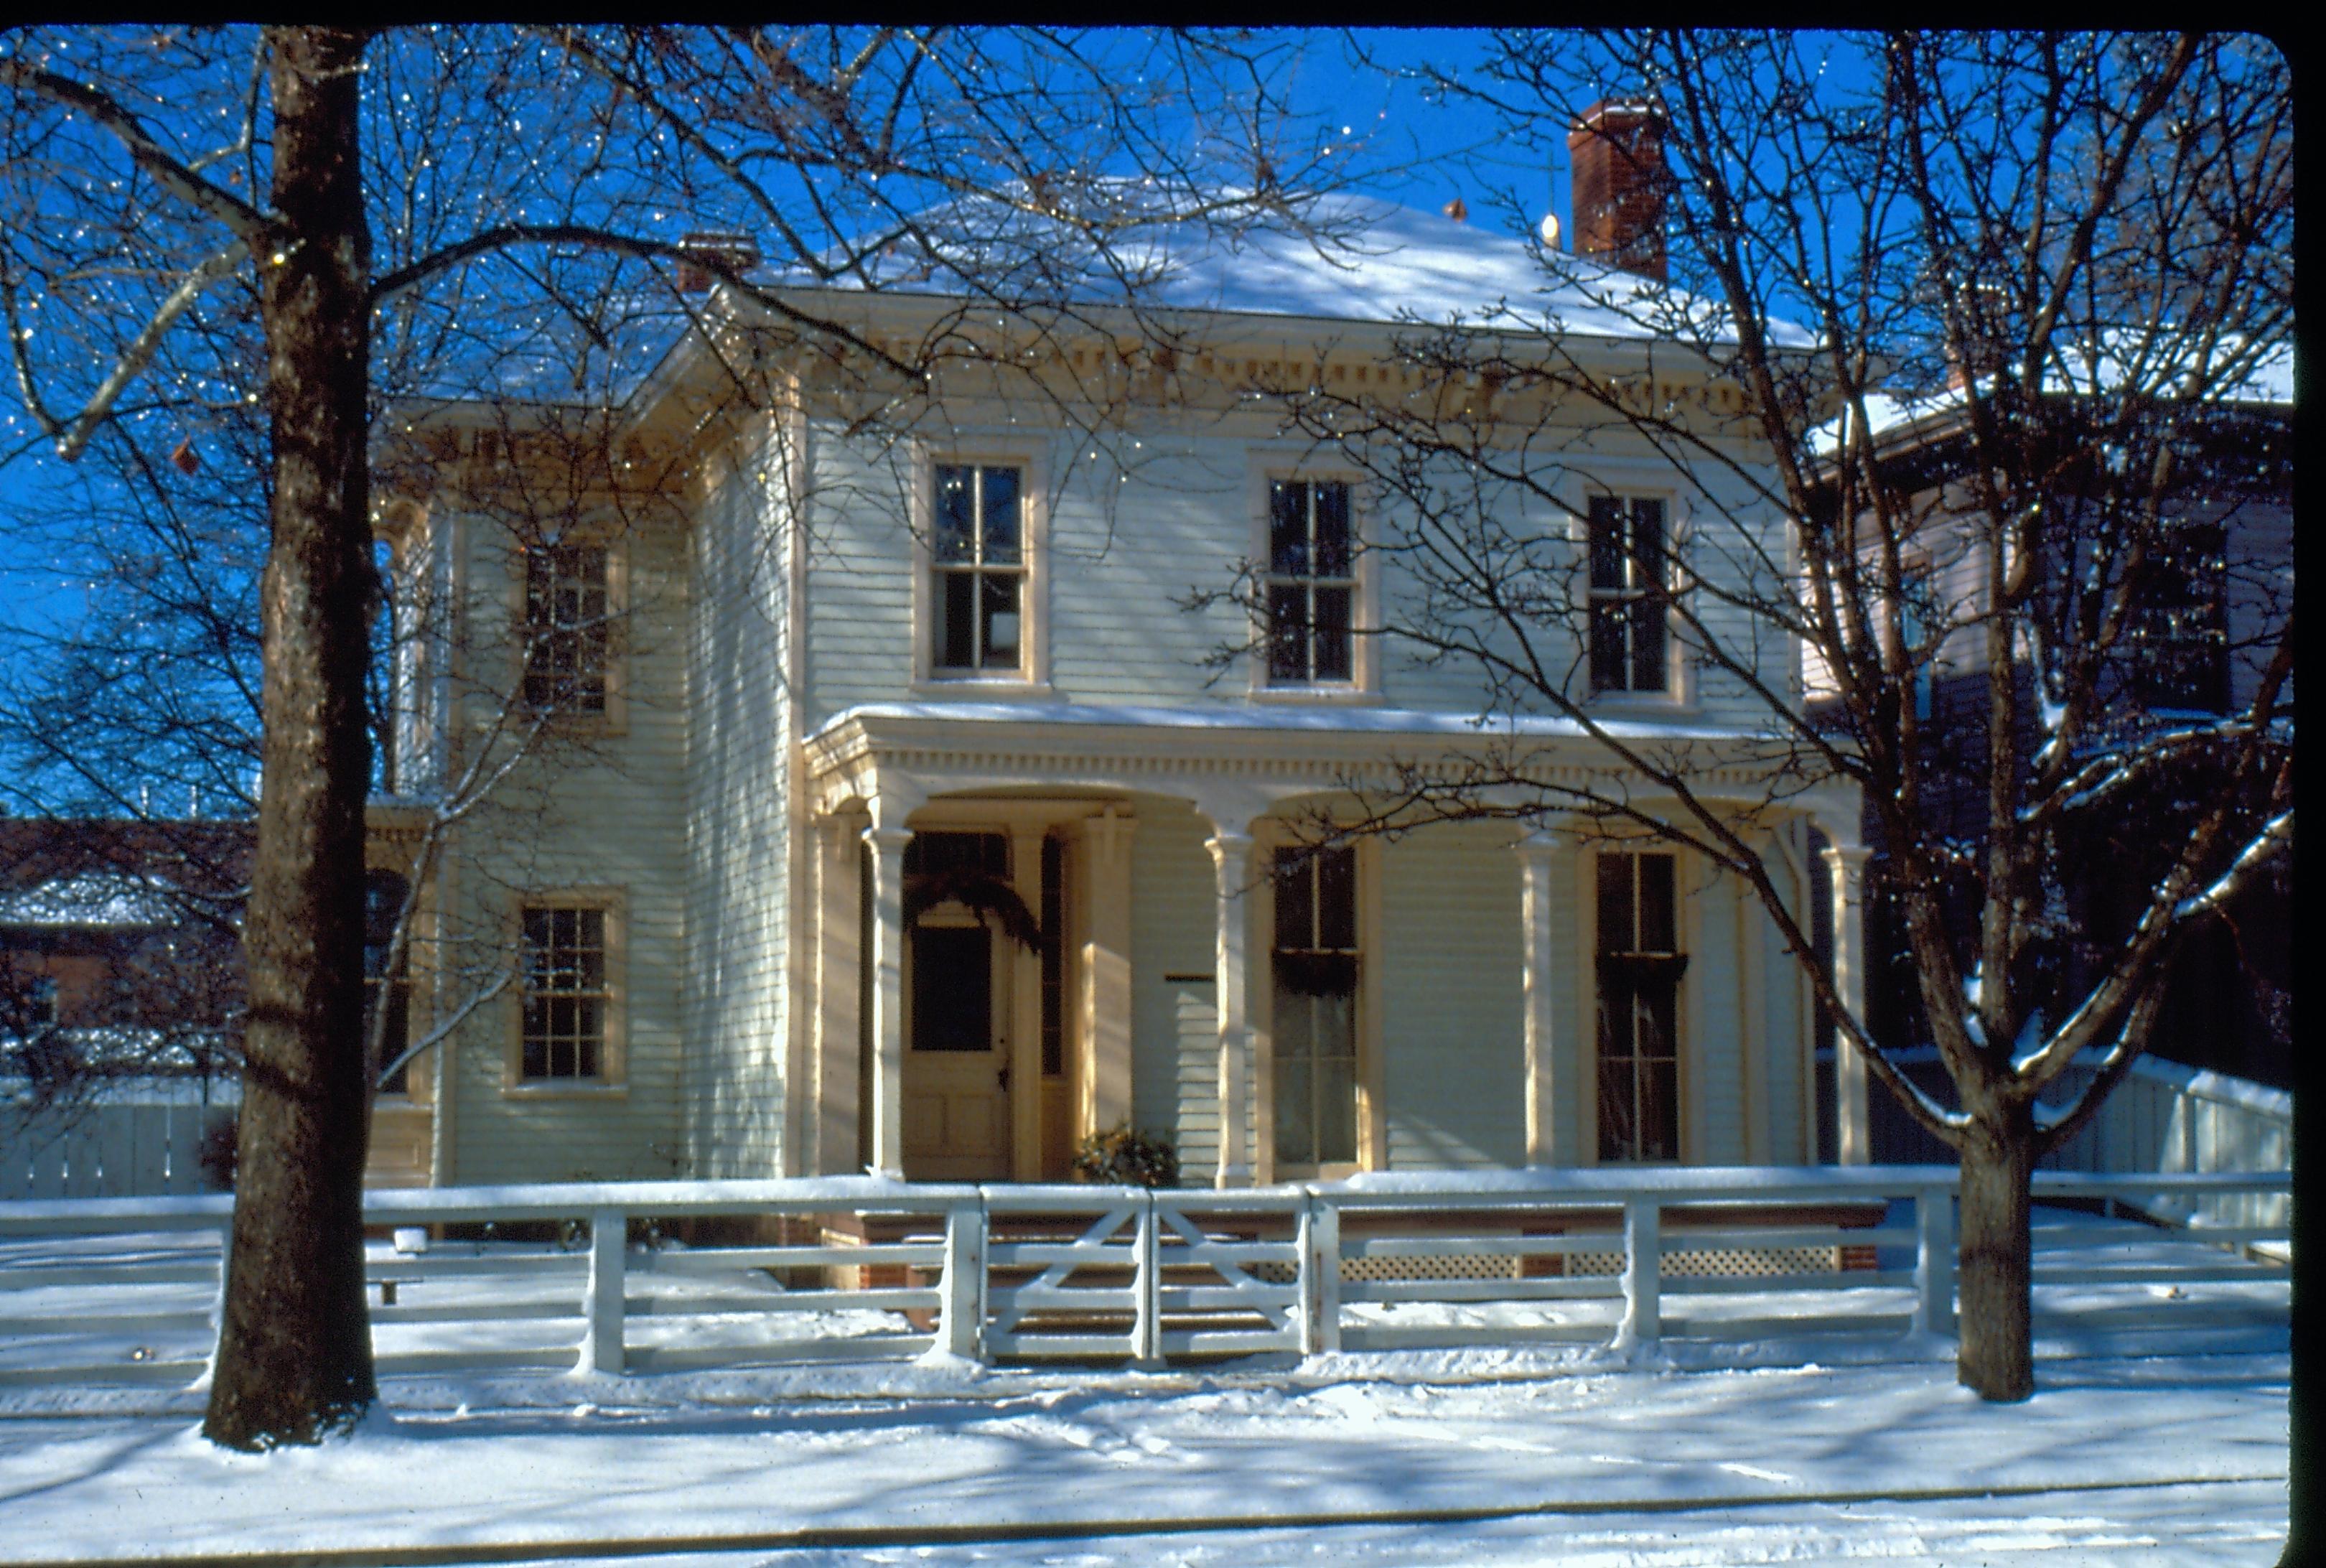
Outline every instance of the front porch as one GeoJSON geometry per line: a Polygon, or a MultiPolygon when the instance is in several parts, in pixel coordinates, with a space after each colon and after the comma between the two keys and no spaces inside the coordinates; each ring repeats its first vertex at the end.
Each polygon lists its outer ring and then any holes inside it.
{"type": "MultiPolygon", "coordinates": [[[[1348,853],[1339,928],[1320,905],[1288,955],[1279,854],[1313,841],[1317,825],[1402,756],[1480,745],[1475,727],[1444,715],[1372,710],[1261,712],[929,703],[850,709],[806,742],[806,1005],[798,1022],[789,1173],[873,1171],[917,1180],[1059,1181],[1079,1141],[1121,1124],[1168,1133],[1180,1153],[1183,1181],[1225,1189],[1429,1165],[1562,1168],[1614,1159],[1685,1163],[1811,1161],[1817,1109],[1801,984],[1756,907],[1684,867],[1682,930],[1701,955],[1668,1016],[1676,1026],[1661,1086],[1642,1079],[1633,1121],[1661,1112],[1663,1140],[1610,1141],[1605,1042],[1596,1041],[1594,867],[1612,846],[1586,825],[1432,826],[1394,845],[1362,839],[1348,853]],[[956,904],[911,908],[923,858],[935,851],[980,860],[1042,929],[1042,943],[1020,945],[985,915],[956,904]],[[1323,1003],[1286,980],[1291,959],[1326,976],[1323,1003]]],[[[1837,844],[1834,911],[1845,994],[1857,983],[1856,804],[1815,798],[1754,828],[1808,901],[1810,823],[1837,844]]],[[[1662,740],[1701,749],[1703,793],[1750,806],[1768,784],[1741,736],[1665,727],[1662,740]]],[[[1605,782],[1607,759],[1594,740],[1547,723],[1516,733],[1546,780],[1605,782]]],[[[1844,1163],[1866,1159],[1865,1075],[1847,1059],[1833,1089],[1844,1163]]],[[[1311,902],[1334,894],[1328,865],[1299,894],[1311,902]]]]}

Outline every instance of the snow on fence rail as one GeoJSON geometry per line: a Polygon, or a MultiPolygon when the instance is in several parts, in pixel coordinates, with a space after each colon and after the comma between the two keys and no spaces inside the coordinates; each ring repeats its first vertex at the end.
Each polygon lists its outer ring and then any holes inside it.
{"type": "MultiPolygon", "coordinates": [[[[1947,1166],[1365,1174],[1344,1181],[1226,1191],[893,1182],[866,1177],[765,1181],[585,1183],[368,1192],[367,1222],[400,1234],[367,1249],[376,1350],[383,1371],[532,1367],[618,1372],[907,1357],[935,1349],[983,1360],[1063,1358],[1150,1365],[1220,1355],[1560,1341],[1643,1348],[1664,1339],[1754,1339],[1812,1333],[1948,1333],[1953,1327],[1956,1171],[1947,1166]]],[[[200,1375],[214,1333],[231,1199],[220,1197],[0,1202],[0,1382],[187,1381],[200,1375]]],[[[2284,1227],[2261,1223],[2174,1230],[2053,1207],[2039,1210],[2035,1276],[2039,1326],[2154,1328],[2282,1325],[2286,1316],[2284,1227]]],[[[2039,1203],[2129,1202],[2163,1192],[2187,1204],[2291,1192],[2279,1171],[2126,1176],[2039,1172],[2039,1203]]]]}

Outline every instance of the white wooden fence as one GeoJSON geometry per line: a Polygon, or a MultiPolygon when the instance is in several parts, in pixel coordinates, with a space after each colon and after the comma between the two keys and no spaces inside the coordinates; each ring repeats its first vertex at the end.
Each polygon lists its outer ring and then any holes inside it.
{"type": "Polygon", "coordinates": [[[41,1111],[30,1110],[19,1098],[0,1090],[0,1199],[191,1195],[213,1190],[198,1162],[202,1137],[212,1125],[235,1115],[239,1100],[238,1086],[231,1081],[143,1080],[92,1102],[41,1111]]]}
{"type": "MultiPolygon", "coordinates": [[[[1635,1351],[1663,1339],[1754,1339],[1824,1333],[1948,1333],[1953,1327],[1954,1169],[1876,1166],[1375,1175],[1346,1181],[1221,1192],[1057,1186],[908,1185],[861,1178],[785,1181],[574,1184],[368,1193],[367,1221],[408,1230],[406,1251],[375,1242],[368,1257],[376,1352],[383,1372],[539,1366],[614,1373],[947,1353],[985,1360],[1064,1358],[1149,1365],[1219,1355],[1593,1340],[1635,1351]],[[675,1245],[659,1237],[686,1222],[739,1217],[786,1234],[782,1245],[675,1245]],[[434,1241],[419,1250],[420,1227],[483,1225],[564,1231],[567,1242],[434,1241]]],[[[230,1199],[223,1197],[0,1202],[0,1382],[191,1380],[201,1372],[214,1330],[230,1199]]],[[[2038,1329],[2278,1328],[2287,1321],[2285,1227],[2264,1224],[2172,1230],[2052,1209],[2035,1231],[2038,1329]]],[[[2191,1203],[2290,1193],[2290,1176],[2280,1171],[2131,1177],[2039,1172],[2038,1201],[2128,1198],[2163,1190],[2191,1203]]]]}

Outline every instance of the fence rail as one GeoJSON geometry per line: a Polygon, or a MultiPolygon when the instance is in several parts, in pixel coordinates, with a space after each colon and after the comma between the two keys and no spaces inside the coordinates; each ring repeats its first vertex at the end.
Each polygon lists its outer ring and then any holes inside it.
{"type": "MultiPolygon", "coordinates": [[[[652,1182],[371,1191],[367,1223],[398,1235],[368,1248],[376,1351],[383,1371],[526,1367],[623,1372],[948,1354],[986,1360],[1065,1358],[1152,1365],[1231,1354],[1590,1341],[1633,1350],[1670,1339],[1734,1339],[1816,1333],[1949,1333],[1954,1324],[1955,1171],[1949,1166],[1399,1174],[1237,1191],[895,1183],[867,1178],[756,1182],[652,1182]]],[[[231,1199],[224,1196],[0,1202],[0,1382],[189,1380],[202,1371],[223,1284],[231,1199]]],[[[2034,1230],[2038,1327],[2164,1328],[2284,1324],[2288,1250],[2279,1224],[2170,1228],[2052,1207],[2034,1230]]],[[[2039,1204],[2210,1203],[2291,1199],[2285,1171],[2107,1175],[2045,1171],[2034,1178],[2039,1204]]]]}

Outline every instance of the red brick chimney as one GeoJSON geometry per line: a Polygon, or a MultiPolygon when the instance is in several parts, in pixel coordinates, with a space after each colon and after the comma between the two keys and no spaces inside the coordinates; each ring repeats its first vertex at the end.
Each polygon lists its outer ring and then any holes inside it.
{"type": "Polygon", "coordinates": [[[1585,110],[1568,137],[1576,253],[1661,281],[1667,277],[1663,220],[1663,167],[1660,111],[1652,103],[1601,101],[1585,110]]]}

